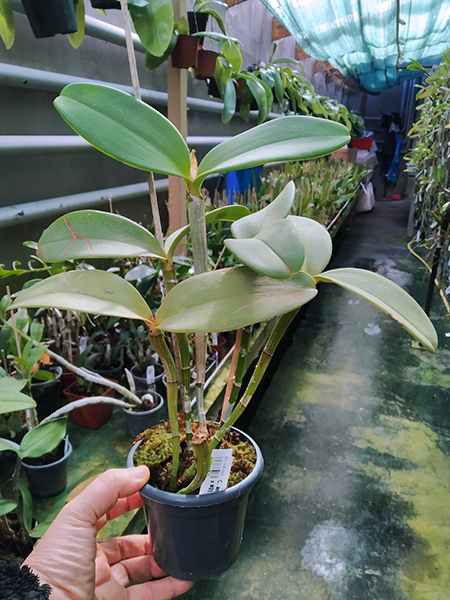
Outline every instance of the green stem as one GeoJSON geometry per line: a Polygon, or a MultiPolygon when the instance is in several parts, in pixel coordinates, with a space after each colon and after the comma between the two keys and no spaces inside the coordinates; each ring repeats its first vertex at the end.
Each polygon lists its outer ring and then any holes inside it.
{"type": "Polygon", "coordinates": [[[172,436],[172,452],[173,456],[172,467],[172,473],[169,487],[171,491],[175,491],[177,484],[179,463],[180,441],[180,436],[178,420],[178,388],[177,371],[174,359],[160,330],[154,330],[149,333],[152,344],[159,356],[163,364],[166,373],[167,381],[167,399],[169,418],[172,436]]]}
{"type": "Polygon", "coordinates": [[[218,430],[211,440],[210,445],[211,451],[217,447],[223,437],[234,424],[244,411],[250,402],[268,367],[277,347],[284,335],[288,327],[298,312],[299,308],[280,317],[271,334],[260,356],[249,383],[242,397],[235,407],[231,414],[225,422],[221,424],[218,430]]]}
{"type": "Polygon", "coordinates": [[[221,424],[228,419],[235,406],[236,401],[241,387],[247,363],[247,357],[251,339],[252,326],[243,328],[241,338],[237,362],[230,395],[221,424]]]}
{"type": "Polygon", "coordinates": [[[195,443],[193,445],[196,461],[196,473],[194,478],[189,485],[178,492],[180,494],[189,494],[195,491],[199,488],[206,477],[211,465],[211,453],[209,447],[209,443],[207,438],[203,437],[200,443],[195,443]]]}

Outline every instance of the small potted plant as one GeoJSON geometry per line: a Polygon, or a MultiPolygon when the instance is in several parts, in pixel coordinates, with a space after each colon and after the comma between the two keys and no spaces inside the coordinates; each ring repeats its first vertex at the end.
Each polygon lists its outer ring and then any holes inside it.
{"type": "Polygon", "coordinates": [[[131,365],[130,372],[137,390],[152,390],[160,394],[164,393],[164,388],[162,382],[164,371],[163,367],[150,343],[145,327],[141,324],[137,325],[130,319],[128,328],[123,334],[125,339],[126,353],[131,365]]]}
{"type": "Polygon", "coordinates": [[[50,37],[56,34],[68,34],[76,32],[78,29],[76,14],[76,8],[77,0],[46,0],[45,3],[40,0],[21,0],[35,37],[38,38],[50,37]]]}
{"type": "Polygon", "coordinates": [[[262,473],[263,459],[255,441],[232,427],[252,398],[285,331],[301,307],[317,295],[317,283],[335,283],[367,300],[402,324],[427,350],[436,351],[437,337],[433,325],[417,303],[401,287],[373,272],[347,268],[324,271],[333,251],[330,235],[317,221],[288,215],[295,196],[295,185],[291,182],[269,206],[245,217],[240,206],[232,206],[205,213],[201,190],[206,175],[278,161],[321,157],[348,143],[348,128],[330,120],[299,116],[283,117],[255,127],[213,148],[199,164],[174,126],[158,112],[123,92],[92,84],[74,84],[66,87],[55,103],[57,110],[78,133],[105,153],[135,168],[182,177],[188,189],[189,225],[171,234],[163,245],[144,228],[117,215],[95,211],[76,211],[56,220],[40,237],[38,252],[45,261],[59,260],[62,253],[73,258],[117,256],[117,242],[126,243],[128,256],[152,256],[161,262],[168,292],[155,316],[134,287],[113,273],[98,270],[75,271],[50,277],[21,292],[15,304],[16,308],[48,306],[70,309],[81,302],[90,312],[143,321],[164,366],[168,382],[167,397],[169,422],[146,431],[130,453],[128,464],[150,464],[151,481],[140,491],[147,507],[154,557],[158,565],[170,574],[188,580],[225,571],[234,561],[239,550],[248,495],[262,473]],[[207,333],[238,330],[233,355],[235,364],[219,423],[206,423],[204,396],[207,333]],[[232,235],[225,244],[242,264],[233,268],[208,271],[205,224],[219,217],[233,221],[232,235]],[[241,389],[253,324],[275,318],[276,323],[245,389],[241,389]],[[173,272],[173,252],[186,234],[191,236],[195,275],[175,285],[173,272]],[[189,379],[189,354],[186,350],[187,333],[195,333],[197,421],[193,421],[188,397],[189,379]],[[220,449],[221,469],[231,469],[221,488],[210,467],[220,449]],[[164,333],[174,334],[182,368],[178,369],[173,356],[174,344],[164,333]],[[178,393],[182,398],[183,414],[177,414],[178,393]]]}

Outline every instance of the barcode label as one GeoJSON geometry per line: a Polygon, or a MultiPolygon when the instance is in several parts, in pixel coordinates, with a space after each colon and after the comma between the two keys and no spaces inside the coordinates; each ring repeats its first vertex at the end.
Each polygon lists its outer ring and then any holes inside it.
{"type": "Polygon", "coordinates": [[[147,385],[150,385],[154,383],[155,377],[155,367],[153,366],[148,366],[146,370],[146,377],[147,385]]]}
{"type": "Polygon", "coordinates": [[[205,479],[200,488],[199,494],[204,494],[217,492],[226,490],[233,460],[232,455],[232,449],[216,449],[212,451],[212,459],[211,466],[205,479]]]}

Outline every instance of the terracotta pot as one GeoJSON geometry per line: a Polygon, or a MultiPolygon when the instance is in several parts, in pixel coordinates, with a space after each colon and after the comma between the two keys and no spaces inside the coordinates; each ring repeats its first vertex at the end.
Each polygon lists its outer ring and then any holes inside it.
{"type": "MultiPolygon", "coordinates": [[[[77,425],[86,427],[92,429],[98,429],[108,421],[112,417],[113,407],[111,404],[99,404],[81,407],[72,411],[72,416],[73,420],[77,425]]],[[[79,383],[76,381],[63,391],[69,402],[73,402],[84,398],[85,396],[79,395],[70,391],[79,383]]],[[[109,388],[101,395],[103,396],[113,398],[115,397],[115,389],[109,388]]]]}
{"type": "Polygon", "coordinates": [[[218,56],[217,52],[201,49],[199,49],[198,53],[198,57],[197,66],[194,72],[195,78],[202,80],[213,78],[215,72],[216,60],[218,56]]]}
{"type": "Polygon", "coordinates": [[[239,78],[237,82],[236,84],[235,82],[236,92],[236,96],[237,100],[240,100],[242,98],[244,85],[245,81],[243,78],[239,78]]]}
{"type": "Polygon", "coordinates": [[[172,66],[176,68],[194,68],[197,66],[198,52],[198,38],[186,35],[179,35],[177,43],[171,55],[172,66]]]}

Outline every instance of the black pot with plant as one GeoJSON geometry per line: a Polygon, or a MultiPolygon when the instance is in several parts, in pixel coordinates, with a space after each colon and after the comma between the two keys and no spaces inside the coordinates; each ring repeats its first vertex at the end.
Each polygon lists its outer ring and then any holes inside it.
{"type": "Polygon", "coordinates": [[[37,405],[36,409],[39,422],[61,407],[60,380],[63,371],[61,367],[57,366],[53,366],[48,369],[48,371],[54,378],[42,381],[33,378],[31,381],[31,394],[37,405]]]}
{"type": "Polygon", "coordinates": [[[78,28],[76,16],[76,6],[77,0],[21,0],[34,35],[37,38],[51,37],[57,34],[67,34],[77,32],[78,28]]]}
{"type": "MultiPolygon", "coordinates": [[[[197,33],[206,31],[206,27],[209,19],[209,14],[207,13],[196,11],[188,11],[188,17],[189,31],[190,35],[197,33]]],[[[203,45],[204,37],[198,37],[199,45],[203,45]]]]}
{"type": "Polygon", "coordinates": [[[131,408],[123,408],[124,415],[127,432],[130,437],[134,438],[147,429],[152,427],[164,418],[164,400],[162,396],[156,392],[143,389],[135,392],[138,397],[142,400],[142,404],[131,408]]]}
{"type": "Polygon", "coordinates": [[[67,476],[68,460],[72,452],[72,447],[67,436],[55,450],[41,457],[35,458],[27,458],[22,460],[22,467],[27,477],[29,489],[34,497],[41,498],[45,498],[55,496],[62,492],[66,487],[67,483],[67,476]]]}
{"type": "Polygon", "coordinates": [[[105,378],[119,381],[124,369],[124,347],[117,332],[113,331],[106,333],[102,331],[96,331],[89,339],[84,350],[80,355],[77,361],[77,366],[82,366],[97,373],[105,378]]]}

